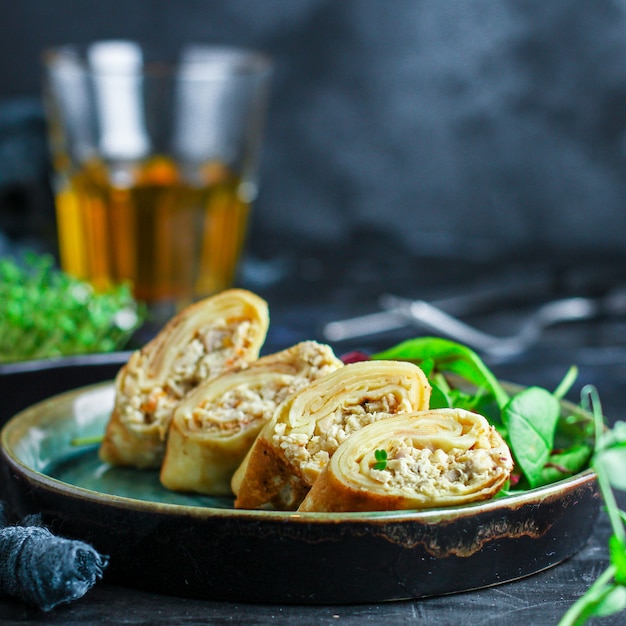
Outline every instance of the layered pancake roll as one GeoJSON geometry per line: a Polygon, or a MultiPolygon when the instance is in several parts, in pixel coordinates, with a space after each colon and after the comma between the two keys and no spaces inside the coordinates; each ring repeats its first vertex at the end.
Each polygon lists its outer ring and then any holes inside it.
{"type": "Polygon", "coordinates": [[[339,447],[299,507],[299,511],[362,511],[416,509],[453,506],[488,499],[500,490],[511,474],[513,463],[509,449],[500,435],[483,416],[460,409],[441,409],[400,415],[384,421],[371,424],[354,434],[339,447]]]}
{"type": "Polygon", "coordinates": [[[293,394],[278,407],[273,417],[261,431],[250,451],[233,476],[232,484],[236,508],[265,508],[292,509],[298,506],[340,444],[366,425],[382,420],[396,414],[427,409],[430,398],[430,384],[420,368],[412,363],[396,361],[364,361],[346,365],[293,394]]]}
{"type": "Polygon", "coordinates": [[[231,289],[193,304],[171,319],[154,339],[133,354],[119,372],[115,381],[115,404],[100,450],[101,459],[112,464],[144,468],[160,466],[163,460],[167,432],[175,409],[183,398],[200,383],[217,377],[227,371],[238,369],[257,359],[265,339],[269,323],[268,305],[263,299],[246,290],[231,289]]]}
{"type": "Polygon", "coordinates": [[[344,366],[329,346],[312,341],[305,341],[278,353],[262,357],[243,370],[224,374],[195,388],[181,403],[174,413],[168,437],[165,457],[160,474],[162,484],[171,490],[196,492],[212,495],[231,495],[231,477],[244,458],[262,427],[271,419],[278,405],[293,393],[325,375],[344,366]]]}

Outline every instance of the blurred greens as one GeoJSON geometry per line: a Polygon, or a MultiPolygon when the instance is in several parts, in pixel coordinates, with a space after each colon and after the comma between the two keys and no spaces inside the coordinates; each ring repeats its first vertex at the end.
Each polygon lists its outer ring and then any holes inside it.
{"type": "Polygon", "coordinates": [[[90,284],[72,277],[55,268],[52,256],[27,253],[22,259],[16,260],[9,258],[0,259],[0,363],[69,355],[113,351],[123,349],[132,335],[141,325],[145,317],[145,309],[134,300],[129,285],[119,285],[105,292],[96,292],[90,284]]]}

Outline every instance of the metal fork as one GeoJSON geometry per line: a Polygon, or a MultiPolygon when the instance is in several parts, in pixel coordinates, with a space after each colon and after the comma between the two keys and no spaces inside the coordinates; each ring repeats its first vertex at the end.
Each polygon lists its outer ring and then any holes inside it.
{"type": "Polygon", "coordinates": [[[408,301],[389,295],[382,298],[381,304],[384,308],[391,307],[402,311],[410,320],[423,326],[429,330],[441,333],[452,339],[493,356],[510,356],[522,352],[537,341],[545,329],[559,323],[589,319],[599,314],[599,303],[595,300],[583,297],[571,297],[548,302],[540,306],[531,314],[514,334],[507,336],[497,336],[478,329],[452,316],[425,301],[408,301]]]}
{"type": "Polygon", "coordinates": [[[375,314],[328,324],[323,331],[329,341],[356,337],[363,330],[369,329],[368,335],[377,326],[379,332],[409,324],[415,324],[493,356],[504,357],[521,353],[536,342],[546,328],[560,323],[590,319],[602,314],[626,314],[626,291],[618,291],[603,298],[569,297],[550,301],[540,306],[526,320],[514,334],[507,336],[497,336],[478,329],[447,313],[440,308],[423,300],[411,300],[387,294],[381,297],[380,303],[384,311],[375,314]]]}

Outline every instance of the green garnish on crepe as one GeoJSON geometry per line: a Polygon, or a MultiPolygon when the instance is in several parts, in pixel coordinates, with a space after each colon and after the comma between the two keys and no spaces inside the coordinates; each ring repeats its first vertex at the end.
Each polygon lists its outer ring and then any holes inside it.
{"type": "Polygon", "coordinates": [[[386,469],[387,463],[388,454],[386,450],[378,449],[375,452],[375,458],[377,462],[373,465],[373,469],[378,470],[382,470],[386,469]]]}

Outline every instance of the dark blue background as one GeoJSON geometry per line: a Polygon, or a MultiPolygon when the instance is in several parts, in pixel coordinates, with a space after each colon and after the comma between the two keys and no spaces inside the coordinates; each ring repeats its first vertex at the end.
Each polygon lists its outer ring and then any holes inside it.
{"type": "Polygon", "coordinates": [[[387,234],[411,251],[458,258],[568,251],[626,252],[626,2],[622,0],[456,0],[112,0],[96,2],[85,0],[0,0],[0,230],[16,238],[46,227],[50,200],[40,181],[46,178],[42,129],[37,114],[40,50],[48,45],[110,37],[130,37],[161,42],[168,48],[185,41],[232,43],[263,49],[275,58],[276,72],[262,161],[261,191],[254,217],[254,239],[287,234],[296,238],[317,238],[337,245],[363,231],[387,234]],[[16,140],[17,119],[23,134],[16,140]]]}

